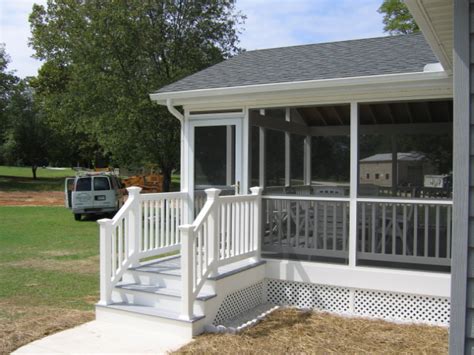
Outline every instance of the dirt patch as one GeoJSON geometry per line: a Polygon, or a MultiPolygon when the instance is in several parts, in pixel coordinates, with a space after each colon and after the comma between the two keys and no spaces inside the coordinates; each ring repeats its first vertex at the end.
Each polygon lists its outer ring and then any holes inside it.
{"type": "Polygon", "coordinates": [[[199,336],[190,344],[178,350],[175,354],[232,354],[236,353],[245,354],[308,354],[312,353],[323,354],[331,353],[340,354],[362,354],[371,353],[398,354],[402,353],[419,354],[448,354],[448,332],[446,328],[417,325],[402,325],[381,321],[356,318],[346,318],[325,313],[305,312],[293,309],[282,309],[274,312],[264,321],[236,335],[228,334],[206,334],[199,336]]]}
{"type": "Polygon", "coordinates": [[[47,307],[21,307],[10,304],[7,302],[0,302],[0,354],[7,354],[24,345],[33,341],[60,331],[71,328],[94,319],[94,312],[90,311],[83,311],[67,309],[47,307]]]}
{"type": "Polygon", "coordinates": [[[37,269],[51,271],[69,272],[83,274],[99,274],[99,255],[81,259],[60,259],[62,260],[54,259],[29,259],[13,262],[1,263],[0,265],[4,266],[33,269],[37,269]]]}
{"type": "Polygon", "coordinates": [[[64,192],[58,191],[42,191],[34,192],[36,191],[20,192],[4,192],[0,191],[0,206],[64,206],[64,192]]]}

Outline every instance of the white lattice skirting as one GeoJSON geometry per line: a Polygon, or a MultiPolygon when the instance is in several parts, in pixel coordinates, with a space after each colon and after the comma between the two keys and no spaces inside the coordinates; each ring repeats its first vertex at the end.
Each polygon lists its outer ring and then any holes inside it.
{"type": "Polygon", "coordinates": [[[412,322],[448,326],[450,314],[450,298],[423,296],[389,292],[343,288],[309,283],[287,281],[283,280],[266,279],[267,300],[275,304],[293,306],[303,308],[309,308],[336,313],[350,315],[384,319],[399,322],[412,322]]]}
{"type": "Polygon", "coordinates": [[[265,282],[260,282],[240,290],[232,293],[226,296],[219,308],[213,323],[216,326],[222,324],[226,321],[235,317],[263,303],[264,302],[265,288],[265,282]]]}

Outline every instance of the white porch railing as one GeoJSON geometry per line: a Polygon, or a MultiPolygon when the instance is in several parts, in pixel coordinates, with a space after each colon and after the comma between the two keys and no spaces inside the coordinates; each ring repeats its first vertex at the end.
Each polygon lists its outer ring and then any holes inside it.
{"type": "Polygon", "coordinates": [[[252,189],[252,195],[232,196],[219,196],[221,191],[217,189],[206,189],[207,200],[193,224],[180,226],[182,237],[181,261],[182,283],[182,318],[191,319],[193,315],[193,304],[207,278],[216,275],[219,267],[247,258],[260,258],[260,242],[259,238],[260,222],[261,188],[257,187],[252,189]]]}
{"type": "Polygon", "coordinates": [[[367,261],[430,265],[437,266],[450,266],[451,260],[451,249],[452,201],[446,200],[431,200],[415,199],[411,200],[399,199],[382,199],[358,198],[358,236],[357,259],[367,261]]]}
{"type": "Polygon", "coordinates": [[[151,257],[180,249],[180,234],[178,226],[183,221],[184,205],[187,194],[182,192],[150,194],[140,194],[141,188],[137,187],[131,187],[127,189],[129,194],[126,202],[113,219],[102,219],[98,221],[100,228],[100,304],[106,305],[111,303],[111,295],[113,287],[120,281],[125,271],[132,266],[137,266],[142,258],[151,257]]]}

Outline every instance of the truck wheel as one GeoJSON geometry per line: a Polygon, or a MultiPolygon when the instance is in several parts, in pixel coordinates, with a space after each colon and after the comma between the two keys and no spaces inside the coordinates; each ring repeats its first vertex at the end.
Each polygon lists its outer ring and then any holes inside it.
{"type": "Polygon", "coordinates": [[[80,215],[82,214],[74,214],[74,218],[76,221],[80,221],[82,216],[80,215]]]}

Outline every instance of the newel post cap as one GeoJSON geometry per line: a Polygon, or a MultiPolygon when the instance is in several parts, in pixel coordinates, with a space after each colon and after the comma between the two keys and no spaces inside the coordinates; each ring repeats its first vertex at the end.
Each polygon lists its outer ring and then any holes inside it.
{"type": "Polygon", "coordinates": [[[112,224],[112,219],[104,218],[102,219],[97,220],[97,223],[102,226],[104,226],[112,224]]]}
{"type": "Polygon", "coordinates": [[[205,192],[207,196],[207,199],[211,199],[211,200],[216,198],[220,195],[221,191],[220,189],[212,188],[208,188],[210,189],[206,189],[205,192]]]}
{"type": "Polygon", "coordinates": [[[252,195],[261,195],[263,191],[263,188],[258,186],[254,187],[251,187],[250,190],[252,193],[252,195]]]}
{"type": "Polygon", "coordinates": [[[186,232],[184,233],[188,232],[193,229],[193,225],[191,224],[186,224],[182,225],[179,225],[178,228],[181,232],[186,232]]]}
{"type": "Polygon", "coordinates": [[[143,188],[136,186],[131,186],[133,187],[129,187],[126,189],[128,192],[129,196],[134,197],[138,196],[143,188]]]}

